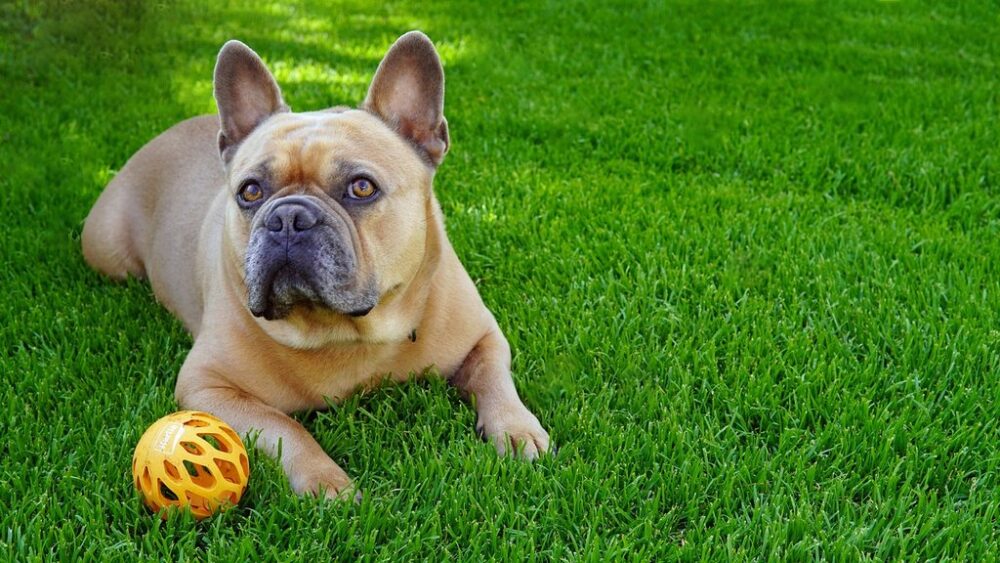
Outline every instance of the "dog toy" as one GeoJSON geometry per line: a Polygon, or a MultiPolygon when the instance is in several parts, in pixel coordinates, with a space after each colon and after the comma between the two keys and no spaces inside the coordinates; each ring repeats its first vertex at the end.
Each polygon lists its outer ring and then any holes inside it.
{"type": "Polygon", "coordinates": [[[141,437],[134,453],[132,467],[134,482],[148,508],[166,518],[168,512],[162,509],[172,506],[188,507],[195,518],[200,520],[237,504],[245,491],[249,477],[249,467],[246,449],[236,432],[224,422],[207,413],[194,411],[181,411],[166,416],[153,423],[141,437]]]}

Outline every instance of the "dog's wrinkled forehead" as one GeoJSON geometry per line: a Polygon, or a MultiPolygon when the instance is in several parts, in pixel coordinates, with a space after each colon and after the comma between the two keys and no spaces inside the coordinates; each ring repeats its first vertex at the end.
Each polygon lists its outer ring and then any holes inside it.
{"type": "Polygon", "coordinates": [[[240,146],[232,167],[234,174],[239,176],[260,168],[265,162],[273,181],[281,185],[322,185],[345,162],[360,164],[383,176],[385,182],[403,182],[423,175],[427,172],[422,160],[409,143],[390,129],[378,118],[363,110],[340,108],[304,113],[284,113],[272,115],[253,132],[240,146]]]}

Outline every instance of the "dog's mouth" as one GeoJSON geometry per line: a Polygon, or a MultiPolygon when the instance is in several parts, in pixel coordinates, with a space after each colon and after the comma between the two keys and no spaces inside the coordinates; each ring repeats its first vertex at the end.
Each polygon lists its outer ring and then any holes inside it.
{"type": "Polygon", "coordinates": [[[366,316],[378,302],[377,292],[374,288],[374,284],[367,284],[360,288],[338,287],[316,278],[315,272],[298,268],[289,261],[272,269],[268,274],[253,276],[256,281],[251,282],[248,275],[248,308],[253,315],[271,321],[284,319],[289,316],[296,307],[321,308],[340,314],[356,317],[366,316]]]}
{"type": "MultiPolygon", "coordinates": [[[[295,305],[300,304],[311,306],[321,304],[322,301],[310,283],[299,273],[287,263],[271,269],[270,275],[266,275],[256,283],[248,286],[248,307],[253,315],[268,320],[277,320],[287,317],[295,305]]],[[[262,276],[253,276],[257,278],[262,276]]]]}

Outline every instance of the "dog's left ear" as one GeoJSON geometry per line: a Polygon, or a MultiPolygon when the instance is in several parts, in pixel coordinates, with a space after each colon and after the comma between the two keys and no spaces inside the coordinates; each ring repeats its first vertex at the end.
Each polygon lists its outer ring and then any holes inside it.
{"type": "Polygon", "coordinates": [[[447,122],[443,114],[444,94],[444,73],[439,57],[430,39],[420,31],[411,31],[400,37],[389,50],[378,67],[362,107],[378,116],[398,133],[412,142],[433,167],[439,165],[447,152],[450,143],[447,122]]]}

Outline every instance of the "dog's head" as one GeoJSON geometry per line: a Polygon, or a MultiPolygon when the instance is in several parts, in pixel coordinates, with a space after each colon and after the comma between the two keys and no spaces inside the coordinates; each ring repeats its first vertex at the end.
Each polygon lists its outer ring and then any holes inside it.
{"type": "Polygon", "coordinates": [[[227,171],[229,199],[225,220],[226,248],[242,273],[250,313],[270,321],[316,313],[331,319],[363,316],[412,281],[424,260],[429,221],[433,220],[431,179],[449,147],[448,127],[443,114],[444,80],[440,59],[427,36],[413,31],[399,38],[380,63],[361,109],[336,108],[319,112],[292,113],[283,100],[277,83],[259,57],[243,43],[230,40],[221,50],[215,71],[215,92],[221,123],[218,146],[227,171]]]}

